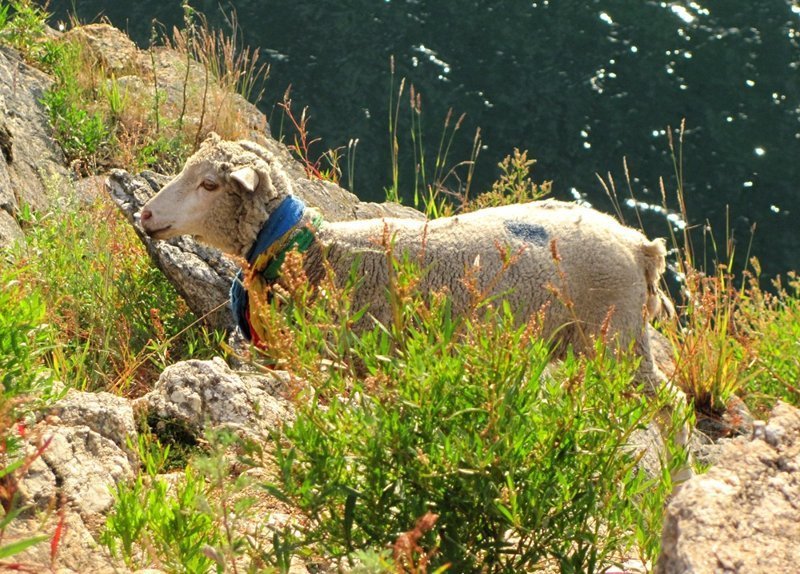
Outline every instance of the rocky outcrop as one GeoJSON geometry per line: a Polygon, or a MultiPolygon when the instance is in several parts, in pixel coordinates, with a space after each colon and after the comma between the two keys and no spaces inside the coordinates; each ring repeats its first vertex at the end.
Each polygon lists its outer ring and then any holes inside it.
{"type": "Polygon", "coordinates": [[[133,41],[123,32],[106,23],[97,23],[77,27],[70,30],[63,36],[65,40],[82,46],[85,57],[92,58],[94,67],[101,67],[118,78],[136,71],[139,65],[139,51],[133,41]]]}
{"type": "Polygon", "coordinates": [[[126,574],[130,571],[111,557],[106,549],[96,541],[92,533],[76,512],[67,511],[63,515],[62,533],[54,557],[51,549],[52,533],[62,518],[57,514],[52,514],[49,520],[43,521],[42,517],[14,520],[5,532],[3,543],[29,539],[38,536],[47,536],[48,539],[27,549],[23,552],[14,555],[10,560],[20,568],[11,568],[7,570],[0,566],[0,572],[13,571],[42,573],[53,572],[60,574],[126,574]]]}
{"type": "Polygon", "coordinates": [[[759,572],[784,573],[797,572],[800,564],[800,410],[780,403],[775,408],[768,424],[755,424],[752,437],[743,437],[729,442],[723,447],[715,466],[706,474],[694,477],[681,488],[669,505],[663,530],[662,551],[656,570],[657,574],[747,574],[759,572]]]}
{"type": "Polygon", "coordinates": [[[53,133],[46,111],[40,101],[52,81],[48,76],[24,63],[17,52],[9,48],[0,46],[0,248],[21,236],[21,230],[15,219],[22,203],[34,209],[42,209],[49,204],[47,185],[68,175],[63,154],[53,139],[53,133]]]}
{"type": "MultiPolygon", "coordinates": [[[[113,508],[115,484],[133,479],[139,467],[139,455],[129,447],[138,443],[135,414],[153,424],[153,432],[158,436],[164,424],[177,424],[196,438],[201,438],[206,428],[226,428],[248,438],[262,441],[271,431],[294,418],[293,407],[283,396],[292,382],[288,374],[278,371],[266,374],[240,373],[231,370],[221,358],[206,361],[193,360],[174,364],[165,370],[152,392],[134,401],[106,393],[89,393],[70,390],[54,404],[35,426],[26,433],[30,464],[22,476],[4,478],[5,493],[16,492],[18,504],[26,509],[4,532],[4,544],[45,534],[47,539],[14,556],[15,562],[32,571],[49,571],[54,564],[60,572],[130,572],[118,564],[98,540],[108,514],[113,508]],[[55,560],[51,557],[50,544],[57,529],[61,533],[55,560]]],[[[167,443],[170,438],[166,432],[161,438],[167,443]]]]}
{"type": "Polygon", "coordinates": [[[86,521],[109,510],[113,501],[111,489],[117,481],[133,477],[139,465],[138,457],[128,446],[127,442],[136,443],[136,433],[132,406],[128,400],[108,393],[88,393],[71,390],[53,406],[49,413],[35,428],[28,449],[29,455],[39,451],[18,489],[22,504],[35,508],[45,509],[56,502],[77,511],[86,521]]]}
{"type": "Polygon", "coordinates": [[[52,425],[75,426],[85,426],[95,433],[112,442],[125,453],[133,470],[137,470],[139,466],[139,455],[131,449],[130,444],[136,445],[137,433],[132,405],[128,399],[107,392],[87,393],[70,389],[66,395],[53,406],[49,413],[48,422],[52,425]]]}
{"type": "Polygon", "coordinates": [[[113,489],[117,482],[133,479],[139,464],[138,458],[127,445],[128,440],[137,443],[132,407],[128,400],[105,393],[87,393],[70,390],[26,436],[28,441],[26,450],[31,465],[23,475],[6,477],[6,487],[10,486],[17,495],[17,503],[26,510],[5,530],[3,543],[44,535],[48,539],[14,556],[14,561],[30,571],[48,571],[57,564],[59,572],[124,572],[96,539],[114,502],[113,489]],[[50,545],[59,531],[57,544],[50,545]]]}
{"type": "Polygon", "coordinates": [[[20,491],[24,501],[36,507],[45,508],[54,501],[60,501],[79,513],[84,522],[89,522],[108,511],[113,503],[112,488],[117,481],[133,478],[134,472],[127,455],[111,441],[84,425],[68,426],[47,426],[43,431],[46,446],[31,467],[20,491]]]}
{"type": "Polygon", "coordinates": [[[294,419],[294,413],[291,404],[280,396],[287,391],[290,381],[288,373],[275,371],[267,375],[234,372],[219,357],[209,361],[193,360],[177,363],[165,369],[152,391],[136,401],[136,408],[146,412],[157,433],[160,420],[179,424],[197,437],[202,437],[203,429],[224,427],[254,439],[263,439],[269,432],[294,419]]]}

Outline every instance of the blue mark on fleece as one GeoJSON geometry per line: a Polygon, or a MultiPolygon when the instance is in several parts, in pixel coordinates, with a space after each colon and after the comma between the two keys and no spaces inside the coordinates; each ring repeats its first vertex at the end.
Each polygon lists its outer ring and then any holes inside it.
{"type": "Polygon", "coordinates": [[[546,246],[550,240],[547,232],[542,225],[528,223],[521,221],[506,220],[504,223],[506,230],[512,235],[522,240],[538,246],[546,246]]]}

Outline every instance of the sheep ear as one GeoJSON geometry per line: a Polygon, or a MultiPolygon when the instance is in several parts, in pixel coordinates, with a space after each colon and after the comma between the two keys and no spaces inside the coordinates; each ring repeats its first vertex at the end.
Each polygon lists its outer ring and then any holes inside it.
{"type": "Polygon", "coordinates": [[[243,167],[231,172],[230,177],[235,181],[243,188],[252,193],[257,187],[259,183],[259,176],[255,169],[251,167],[243,167]]]}

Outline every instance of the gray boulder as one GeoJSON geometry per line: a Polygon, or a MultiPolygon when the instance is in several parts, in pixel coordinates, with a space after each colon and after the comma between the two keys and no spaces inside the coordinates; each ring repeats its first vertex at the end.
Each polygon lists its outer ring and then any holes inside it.
{"type": "MultiPolygon", "coordinates": [[[[57,514],[52,514],[46,522],[42,516],[14,520],[4,533],[3,544],[30,539],[36,536],[46,536],[47,539],[14,556],[9,561],[20,565],[19,572],[55,572],[59,574],[128,574],[130,570],[111,557],[106,548],[98,543],[78,513],[67,509],[63,515],[61,535],[55,560],[51,555],[51,541],[61,517],[57,514]]],[[[12,569],[6,570],[0,567],[2,571],[13,571],[12,569]]]]}
{"type": "Polygon", "coordinates": [[[267,375],[233,372],[220,357],[209,361],[191,360],[177,363],[164,370],[152,391],[136,401],[135,408],[148,413],[149,417],[179,423],[199,438],[207,426],[228,428],[254,439],[259,439],[285,422],[294,420],[293,408],[288,401],[279,396],[287,390],[290,379],[287,373],[276,371],[267,375]]]}
{"type": "Polygon", "coordinates": [[[71,391],[55,405],[52,413],[33,428],[28,438],[27,453],[32,462],[24,475],[16,477],[14,485],[20,503],[26,511],[10,524],[4,533],[4,544],[45,534],[47,539],[14,556],[14,561],[31,571],[49,571],[57,564],[59,572],[124,572],[95,537],[102,529],[106,516],[114,505],[113,490],[117,482],[133,479],[138,462],[133,462],[132,453],[126,452],[117,444],[132,433],[133,416],[129,401],[104,393],[96,395],[71,391]],[[61,535],[57,555],[53,561],[50,543],[60,526],[61,535]]]}
{"type": "Polygon", "coordinates": [[[137,68],[139,51],[134,43],[125,33],[106,23],[94,23],[73,28],[64,35],[64,39],[78,44],[85,48],[83,56],[93,58],[95,66],[103,68],[118,77],[124,74],[129,73],[137,68]]]}
{"type": "Polygon", "coordinates": [[[48,184],[68,176],[63,153],[55,142],[46,110],[40,101],[52,81],[48,76],[24,63],[16,51],[0,45],[0,212],[6,212],[0,215],[0,248],[21,235],[21,231],[15,219],[19,212],[20,205],[24,203],[35,209],[42,209],[49,204],[47,189],[48,184]]]}
{"type": "MultiPolygon", "coordinates": [[[[134,472],[127,455],[111,441],[85,426],[55,426],[47,425],[42,429],[41,436],[45,447],[18,486],[23,504],[32,505],[36,508],[44,509],[54,502],[64,503],[80,514],[84,521],[90,522],[108,511],[113,505],[112,489],[118,481],[133,478],[134,472]]],[[[36,445],[30,445],[29,452],[35,451],[36,445]]]]}
{"type": "Polygon", "coordinates": [[[756,424],[752,437],[735,439],[725,444],[714,467],[705,474],[694,477],[681,488],[668,506],[662,537],[662,552],[656,568],[656,574],[699,574],[704,573],[747,574],[759,572],[782,573],[797,572],[800,564],[800,410],[782,403],[775,406],[768,424],[756,424]]]}
{"type": "MultiPolygon", "coordinates": [[[[0,248],[11,245],[23,237],[23,233],[16,219],[7,211],[0,206],[0,248]]],[[[0,193],[2,193],[2,183],[0,183],[0,193]]]]}
{"type": "Polygon", "coordinates": [[[137,434],[132,405],[128,399],[105,392],[91,393],[70,389],[65,396],[58,401],[50,411],[48,420],[49,424],[57,424],[67,426],[86,426],[92,431],[111,441],[126,454],[132,469],[137,470],[139,465],[139,456],[128,444],[136,446],[137,434]]]}

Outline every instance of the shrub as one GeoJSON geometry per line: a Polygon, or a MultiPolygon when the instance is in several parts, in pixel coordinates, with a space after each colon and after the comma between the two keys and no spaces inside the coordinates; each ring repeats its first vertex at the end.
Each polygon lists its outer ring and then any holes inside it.
{"type": "Polygon", "coordinates": [[[31,0],[11,0],[7,2],[0,2],[0,41],[7,43],[36,60],[44,48],[44,40],[46,26],[47,12],[31,0]]]}
{"type": "Polygon", "coordinates": [[[207,483],[188,466],[184,472],[181,480],[172,488],[166,478],[158,476],[166,461],[170,449],[161,450],[160,445],[140,440],[139,449],[143,458],[145,473],[140,474],[132,483],[121,483],[116,486],[115,495],[116,502],[114,510],[107,519],[106,526],[102,539],[114,555],[120,554],[128,566],[141,565],[149,551],[151,559],[156,559],[170,570],[191,573],[206,573],[213,567],[215,561],[203,551],[206,546],[212,547],[222,539],[212,512],[206,501],[207,483]]]}
{"type": "Polygon", "coordinates": [[[530,172],[536,161],[528,158],[527,151],[521,152],[515,148],[512,155],[507,156],[498,165],[501,171],[499,178],[493,184],[491,190],[479,195],[464,205],[464,211],[470,211],[489,207],[519,203],[524,203],[542,199],[551,193],[552,184],[548,181],[538,185],[530,179],[530,172]]]}
{"type": "MultiPolygon", "coordinates": [[[[209,431],[205,437],[206,453],[195,455],[180,476],[173,475],[171,479],[161,475],[170,455],[168,447],[164,448],[146,436],[140,436],[139,449],[145,471],[131,483],[120,483],[115,490],[116,505],[108,518],[101,539],[114,555],[120,555],[130,567],[141,567],[143,563],[154,563],[170,572],[199,573],[232,571],[267,572],[288,571],[291,555],[291,545],[282,543],[279,534],[272,537],[270,546],[265,545],[268,517],[261,513],[255,519],[257,499],[252,496],[251,482],[245,474],[238,474],[241,469],[256,466],[260,453],[255,445],[224,431],[209,431]]],[[[290,543],[291,534],[283,538],[290,543]]]]}
{"type": "MultiPolygon", "coordinates": [[[[627,446],[633,432],[651,421],[659,405],[645,403],[630,389],[636,362],[616,359],[599,343],[594,357],[568,357],[553,369],[546,342],[537,338],[537,319],[518,327],[507,305],[495,310],[485,301],[476,305],[476,319],[455,319],[444,295],[425,299],[414,291],[415,278],[400,265],[392,296],[398,303],[399,325],[381,326],[355,340],[338,327],[348,321],[320,314],[318,301],[307,314],[295,312],[296,332],[309,332],[308,321],[322,327],[315,338],[296,338],[328,350],[347,345],[353,349],[317,372],[307,395],[299,394],[297,420],[276,438],[276,459],[282,480],[269,486],[272,492],[302,510],[308,518],[303,540],[325,555],[343,559],[368,548],[386,548],[429,512],[438,516],[436,527],[419,536],[419,546],[431,549],[431,566],[449,565],[454,572],[521,572],[555,562],[563,572],[593,572],[610,563],[617,552],[636,543],[650,559],[657,553],[658,535],[648,527],[660,519],[661,506],[671,487],[667,474],[651,480],[636,470],[637,456],[627,446]]],[[[341,300],[335,292],[327,300],[341,300]]]]}

